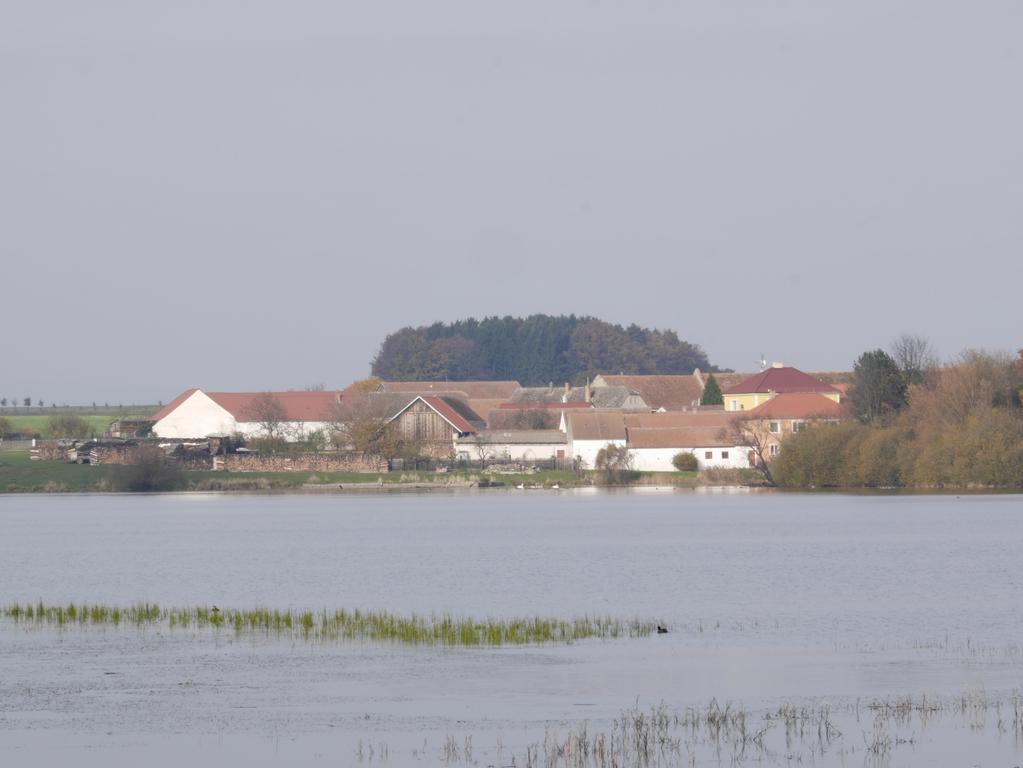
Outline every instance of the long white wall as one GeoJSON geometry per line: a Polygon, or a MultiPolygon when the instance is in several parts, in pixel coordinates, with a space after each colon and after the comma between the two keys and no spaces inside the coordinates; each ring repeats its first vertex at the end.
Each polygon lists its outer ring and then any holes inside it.
{"type": "Polygon", "coordinates": [[[696,456],[700,470],[711,468],[746,468],[750,466],[748,459],[748,449],[741,447],[719,448],[721,447],[688,449],[678,448],[660,448],[630,449],[633,469],[640,471],[652,471],[667,472],[676,471],[672,461],[673,457],[681,452],[691,452],[696,456]],[[706,458],[707,453],[711,453],[711,459],[706,458]],[[723,458],[723,453],[727,453],[727,458],[723,458]]]}
{"type": "Polygon", "coordinates": [[[573,440],[569,447],[569,457],[573,459],[580,456],[583,461],[586,469],[594,469],[596,462],[596,457],[598,452],[609,444],[624,447],[626,443],[624,439],[620,440],[573,440]]]}

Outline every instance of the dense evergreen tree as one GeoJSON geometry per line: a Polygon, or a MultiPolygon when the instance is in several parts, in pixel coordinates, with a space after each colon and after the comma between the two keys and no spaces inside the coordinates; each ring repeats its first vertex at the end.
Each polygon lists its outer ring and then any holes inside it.
{"type": "Polygon", "coordinates": [[[592,317],[533,315],[525,318],[493,317],[405,328],[387,336],[372,364],[372,375],[387,380],[467,380],[478,379],[517,380],[527,385],[569,382],[578,383],[599,373],[680,374],[690,373],[697,367],[707,371],[711,367],[701,347],[680,339],[674,331],[651,330],[634,325],[624,328],[592,317]]]}
{"type": "Polygon", "coordinates": [[[896,362],[883,350],[879,349],[863,353],[854,363],[853,380],[849,395],[852,413],[864,423],[873,422],[887,418],[903,408],[907,401],[907,384],[896,362]]]}
{"type": "Polygon", "coordinates": [[[722,392],[714,376],[710,374],[706,382],[700,402],[701,405],[723,405],[724,403],[722,392]]]}

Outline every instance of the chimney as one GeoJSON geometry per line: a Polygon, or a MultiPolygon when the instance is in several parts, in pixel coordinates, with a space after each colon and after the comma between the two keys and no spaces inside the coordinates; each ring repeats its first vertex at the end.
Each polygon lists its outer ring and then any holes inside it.
{"type": "Polygon", "coordinates": [[[772,368],[778,369],[783,368],[785,367],[783,362],[773,362],[772,364],[772,368]]]}
{"type": "Polygon", "coordinates": [[[584,389],[584,400],[587,404],[591,402],[591,388],[589,380],[587,379],[584,389]]]}

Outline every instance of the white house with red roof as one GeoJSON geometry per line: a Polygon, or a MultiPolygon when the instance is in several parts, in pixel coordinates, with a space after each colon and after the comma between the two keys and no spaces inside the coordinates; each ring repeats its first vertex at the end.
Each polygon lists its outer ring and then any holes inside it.
{"type": "Polygon", "coordinates": [[[194,388],[185,391],[154,415],[153,435],[164,438],[194,439],[217,435],[239,434],[249,437],[261,436],[265,419],[261,412],[268,395],[280,406],[279,410],[281,432],[291,441],[302,440],[312,432],[329,429],[333,410],[339,401],[340,393],[329,391],[300,391],[259,393],[209,392],[194,388]]]}

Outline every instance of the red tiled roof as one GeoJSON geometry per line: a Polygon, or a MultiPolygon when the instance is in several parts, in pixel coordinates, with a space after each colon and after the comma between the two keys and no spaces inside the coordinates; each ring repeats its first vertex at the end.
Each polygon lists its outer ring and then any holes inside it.
{"type": "MultiPolygon", "coordinates": [[[[282,405],[285,421],[324,421],[329,419],[332,407],[338,402],[338,394],[330,391],[290,391],[269,393],[282,405]]],[[[268,393],[224,393],[206,392],[204,393],[230,413],[239,421],[257,421],[258,417],[255,411],[257,400],[268,393]]]]}
{"type": "Polygon", "coordinates": [[[161,420],[172,412],[193,394],[197,391],[197,388],[191,388],[186,390],[156,412],[151,417],[152,420],[157,421],[161,420]]]}
{"type": "Polygon", "coordinates": [[[157,421],[167,416],[196,391],[200,391],[226,410],[239,422],[255,421],[259,418],[254,412],[259,398],[269,394],[281,404],[285,421],[299,422],[310,421],[325,421],[329,419],[334,404],[338,402],[338,393],[331,391],[296,391],[264,393],[260,392],[239,393],[235,392],[207,392],[202,390],[190,389],[180,395],[152,417],[157,421]]]}
{"type": "Polygon", "coordinates": [[[845,414],[842,406],[822,394],[801,392],[802,393],[782,393],[777,395],[770,400],[748,411],[749,416],[780,419],[830,418],[840,418],[845,414]]]}
{"type": "Polygon", "coordinates": [[[723,394],[727,395],[774,392],[778,393],[797,392],[818,392],[839,393],[836,388],[817,379],[795,368],[789,367],[771,367],[724,390],[723,394]]]}

